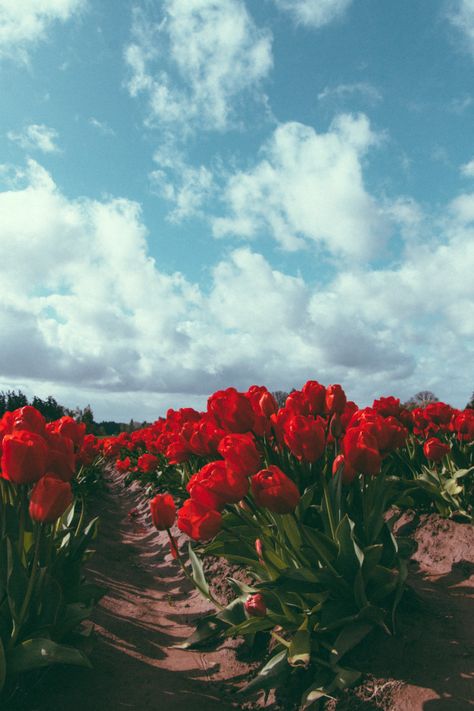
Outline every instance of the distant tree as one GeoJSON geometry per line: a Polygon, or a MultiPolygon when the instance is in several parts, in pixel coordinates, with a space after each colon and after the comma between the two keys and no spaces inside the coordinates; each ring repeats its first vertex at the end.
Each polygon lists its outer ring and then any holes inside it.
{"type": "Polygon", "coordinates": [[[94,433],[95,424],[93,412],[91,407],[88,403],[84,409],[80,418],[80,422],[84,423],[86,426],[86,433],[94,433]]]}
{"type": "Polygon", "coordinates": [[[28,400],[25,394],[20,390],[16,391],[8,391],[0,393],[0,417],[7,411],[11,411],[28,405],[28,400]]]}
{"type": "Polygon", "coordinates": [[[289,394],[288,392],[278,390],[271,393],[275,399],[279,408],[284,406],[287,398],[289,394]]]}
{"type": "Polygon", "coordinates": [[[471,398],[469,402],[467,403],[466,408],[467,409],[474,409],[474,391],[471,396],[471,398]]]}
{"type": "Polygon", "coordinates": [[[427,404],[439,402],[439,398],[432,392],[427,390],[425,391],[421,391],[417,393],[404,404],[406,408],[411,410],[418,407],[426,407],[427,404]]]}
{"type": "Polygon", "coordinates": [[[45,400],[35,396],[32,401],[32,405],[41,412],[47,421],[52,421],[63,417],[65,413],[65,408],[57,402],[54,397],[50,396],[45,400]]]}

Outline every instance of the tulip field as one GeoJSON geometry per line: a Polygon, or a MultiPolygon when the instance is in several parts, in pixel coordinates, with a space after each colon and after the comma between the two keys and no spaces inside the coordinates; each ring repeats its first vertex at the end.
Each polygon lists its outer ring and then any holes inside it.
{"type": "MultiPolygon", "coordinates": [[[[13,704],[24,689],[39,683],[47,697],[49,668],[81,667],[81,695],[86,700],[90,665],[99,666],[89,621],[107,601],[108,589],[92,574],[95,548],[101,546],[101,519],[110,514],[106,496],[133,503],[125,523],[144,540],[154,531],[166,548],[172,572],[203,597],[202,613],[192,618],[187,635],[177,640],[180,658],[197,651],[201,656],[221,654],[219,650],[244,649],[251,660],[246,673],[233,680],[230,668],[227,689],[213,692],[223,708],[326,709],[426,708],[415,697],[402,701],[362,697],[387,650],[424,631],[415,614],[404,627],[404,616],[422,600],[436,599],[440,556],[434,554],[449,536],[454,558],[448,572],[472,573],[474,562],[466,559],[474,542],[472,520],[474,509],[474,409],[458,410],[438,401],[409,410],[395,397],[380,397],[369,407],[359,408],[338,385],[325,386],[313,380],[291,393],[281,408],[266,387],[252,385],[246,393],[231,387],[211,394],[204,413],[188,408],[173,410],[143,429],[100,439],[85,433],[85,426],[68,416],[49,423],[30,405],[5,414],[0,421],[1,470],[0,475],[1,534],[0,545],[0,702],[13,704]],[[419,566],[425,575],[422,587],[413,576],[419,566]]],[[[471,708],[474,692],[453,690],[445,708],[471,708]]],[[[154,708],[166,709],[166,690],[157,680],[154,708]]],[[[474,657],[474,648],[464,649],[461,665],[474,657]]],[[[131,688],[130,708],[142,707],[143,698],[134,702],[131,688]]],[[[429,684],[422,675],[412,688],[429,684]]],[[[389,663],[384,678],[392,685],[389,663]]]]}

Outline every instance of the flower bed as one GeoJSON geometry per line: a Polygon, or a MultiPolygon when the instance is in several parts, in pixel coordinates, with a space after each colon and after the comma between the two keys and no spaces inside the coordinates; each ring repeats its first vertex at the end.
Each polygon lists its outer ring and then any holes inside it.
{"type": "Polygon", "coordinates": [[[81,567],[97,531],[97,519],[86,522],[84,499],[91,482],[88,467],[98,472],[98,449],[95,439],[85,437],[84,426],[67,416],[48,424],[35,408],[27,406],[13,412],[6,412],[0,422],[0,447],[1,459],[0,482],[0,514],[0,695],[8,696],[15,688],[19,675],[55,664],[89,665],[88,659],[80,647],[84,639],[75,631],[81,621],[88,617],[93,605],[103,592],[99,588],[87,585],[82,578],[81,567]]]}
{"type": "Polygon", "coordinates": [[[257,637],[267,639],[268,658],[257,676],[248,684],[247,693],[282,685],[300,669],[308,670],[311,682],[301,695],[304,708],[355,683],[360,672],[344,663],[345,656],[376,627],[393,633],[396,623],[395,613],[403,593],[412,546],[410,540],[394,537],[392,530],[398,512],[408,507],[468,519],[472,516],[474,411],[457,411],[442,402],[408,412],[395,398],[379,398],[371,408],[359,409],[336,384],[326,388],[311,380],[301,390],[292,392],[281,409],[266,388],[254,386],[243,394],[230,387],[211,396],[204,414],[189,408],[173,411],[143,430],[103,440],[103,453],[132,481],[141,482],[150,497],[154,526],[169,533],[172,551],[197,588],[215,604],[216,612],[200,621],[195,632],[184,646],[218,643],[229,636],[244,635],[251,644],[257,637]],[[216,600],[204,575],[201,558],[212,554],[245,568],[251,584],[230,580],[236,597],[225,607],[216,600]],[[177,525],[193,542],[184,558],[171,531],[178,504],[177,525]]]}

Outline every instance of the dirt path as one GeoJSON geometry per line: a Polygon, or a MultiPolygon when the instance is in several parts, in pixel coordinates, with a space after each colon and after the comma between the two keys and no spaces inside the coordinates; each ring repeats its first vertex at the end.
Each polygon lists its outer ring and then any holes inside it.
{"type": "MultiPolygon", "coordinates": [[[[99,507],[101,524],[96,551],[88,566],[90,578],[109,589],[92,616],[98,641],[91,656],[93,670],[74,668],[51,669],[25,700],[17,701],[17,711],[92,711],[144,709],[148,711],[188,711],[194,705],[202,711],[225,711],[236,707],[229,700],[227,681],[247,674],[246,666],[237,662],[230,646],[213,653],[203,654],[171,648],[192,633],[191,621],[206,609],[206,603],[182,578],[179,567],[170,555],[166,534],[160,534],[143,523],[144,515],[132,520],[127,513],[138,504],[136,494],[126,491],[117,475],[112,475],[99,507]]],[[[142,504],[143,515],[147,507],[142,504]]]]}

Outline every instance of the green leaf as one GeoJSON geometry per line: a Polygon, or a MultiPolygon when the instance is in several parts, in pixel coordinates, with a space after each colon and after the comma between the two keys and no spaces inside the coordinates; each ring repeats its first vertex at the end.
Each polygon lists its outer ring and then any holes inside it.
{"type": "Polygon", "coordinates": [[[28,579],[24,568],[20,560],[16,546],[7,537],[7,582],[8,598],[12,617],[16,620],[18,620],[22,604],[26,594],[28,583],[28,579]]]}
{"type": "Polygon", "coordinates": [[[225,609],[216,614],[216,618],[221,620],[231,625],[236,625],[240,624],[246,620],[246,615],[243,601],[240,599],[236,599],[229,603],[225,609]]]}
{"type": "Polygon", "coordinates": [[[193,579],[196,584],[204,594],[209,595],[209,587],[205,577],[202,561],[197,557],[193,549],[190,541],[189,540],[188,548],[189,558],[191,563],[192,569],[192,575],[193,579]]]}
{"type": "Polygon", "coordinates": [[[285,649],[276,654],[261,668],[256,677],[252,680],[241,690],[237,694],[248,695],[262,689],[270,689],[278,686],[284,682],[290,671],[287,661],[287,650],[285,649]]]}
{"type": "Polygon", "coordinates": [[[336,676],[333,683],[334,687],[340,690],[343,690],[354,685],[357,682],[361,675],[361,672],[353,669],[338,667],[336,676]]]}
{"type": "Polygon", "coordinates": [[[183,642],[175,645],[171,648],[182,649],[193,649],[220,637],[224,628],[224,624],[213,615],[209,615],[198,620],[194,632],[183,642]]]}
{"type": "Polygon", "coordinates": [[[360,569],[364,561],[364,553],[355,540],[354,533],[354,524],[346,514],[336,529],[335,537],[338,545],[338,553],[335,565],[336,568],[346,580],[354,578],[356,574],[360,569]]]}
{"type": "Polygon", "coordinates": [[[297,551],[301,548],[302,542],[301,534],[296,523],[294,519],[291,515],[285,515],[281,517],[281,521],[285,532],[288,537],[293,548],[297,551]]]}
{"type": "Polygon", "coordinates": [[[69,646],[58,644],[49,639],[36,638],[25,641],[15,647],[9,655],[7,665],[8,673],[18,673],[49,666],[55,664],[71,664],[90,668],[91,664],[86,656],[82,651],[69,646]]]}
{"type": "MultiPolygon", "coordinates": [[[[307,668],[310,662],[311,656],[311,636],[309,630],[305,629],[298,629],[291,640],[288,650],[288,662],[290,666],[307,668]]],[[[305,623],[307,626],[307,619],[305,623]]]]}
{"type": "Polygon", "coordinates": [[[331,663],[336,663],[349,651],[357,645],[360,641],[366,637],[369,632],[373,629],[373,625],[365,622],[355,622],[357,623],[350,624],[343,628],[336,639],[331,650],[331,663]]]}
{"type": "Polygon", "coordinates": [[[2,641],[0,637],[0,694],[3,689],[5,683],[6,677],[6,661],[4,647],[2,641]]]}

